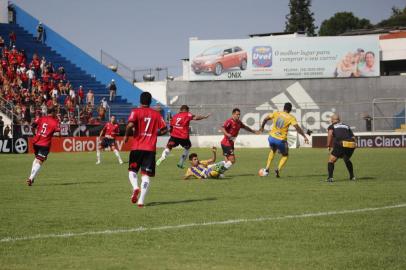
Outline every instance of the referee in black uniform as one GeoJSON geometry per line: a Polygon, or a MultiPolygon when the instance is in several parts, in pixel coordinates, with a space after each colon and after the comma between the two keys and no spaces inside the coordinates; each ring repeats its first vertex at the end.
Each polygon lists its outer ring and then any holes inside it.
{"type": "Polygon", "coordinates": [[[354,135],[351,129],[348,125],[341,123],[339,115],[335,114],[331,117],[331,124],[328,128],[327,146],[329,150],[331,150],[328,162],[328,182],[333,182],[334,165],[338,158],[343,158],[348,171],[350,180],[355,180],[353,169],[353,165],[350,159],[354,151],[356,146],[355,139],[354,135]]]}

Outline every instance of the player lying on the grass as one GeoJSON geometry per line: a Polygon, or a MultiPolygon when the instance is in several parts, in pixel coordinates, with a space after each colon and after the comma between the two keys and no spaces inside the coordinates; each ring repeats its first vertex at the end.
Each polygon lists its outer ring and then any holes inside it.
{"type": "Polygon", "coordinates": [[[304,138],[305,143],[309,143],[308,139],[301,128],[298,124],[296,118],[290,113],[292,109],[292,104],[288,102],[284,104],[284,110],[271,113],[263,120],[260,131],[263,132],[266,124],[271,119],[273,122],[269,135],[268,139],[271,150],[268,156],[266,167],[265,169],[266,175],[269,174],[269,169],[276,152],[278,149],[282,156],[279,162],[278,168],[274,170],[276,177],[280,177],[280,172],[286,163],[288,159],[288,144],[287,140],[288,130],[291,124],[293,125],[298,133],[304,138]]]}
{"type": "Polygon", "coordinates": [[[159,166],[168,156],[171,150],[179,145],[184,148],[184,152],[183,152],[177,165],[179,168],[183,168],[186,159],[189,153],[189,149],[192,147],[191,142],[189,136],[189,126],[191,120],[200,120],[208,118],[210,114],[204,115],[195,115],[189,112],[189,107],[186,105],[182,105],[180,108],[180,112],[173,116],[170,122],[170,137],[166,147],[162,153],[161,157],[157,160],[156,165],[159,166]]]}
{"type": "Polygon", "coordinates": [[[195,152],[189,155],[189,160],[192,167],[188,168],[184,177],[185,180],[191,178],[204,179],[211,178],[215,179],[224,177],[224,172],[227,170],[225,166],[225,160],[217,163],[213,163],[216,161],[216,151],[217,151],[216,147],[212,147],[212,152],[213,156],[211,159],[203,160],[199,160],[198,156],[195,152]]]}
{"type": "Polygon", "coordinates": [[[37,175],[43,163],[45,162],[50,151],[51,143],[52,138],[54,133],[60,131],[59,121],[56,118],[55,110],[53,107],[48,109],[48,115],[36,119],[33,125],[35,129],[36,127],[35,135],[32,141],[35,154],[35,158],[32,165],[31,173],[26,183],[30,186],[34,183],[35,178],[37,175]]]}
{"type": "Polygon", "coordinates": [[[100,164],[101,162],[101,151],[99,150],[105,149],[109,147],[111,148],[118,159],[119,163],[119,164],[123,164],[123,162],[120,156],[116,143],[115,139],[116,137],[119,133],[119,126],[116,122],[116,120],[115,116],[111,116],[110,121],[111,122],[106,123],[102,130],[101,130],[99,135],[99,139],[101,139],[100,144],[97,149],[96,153],[97,157],[97,161],[96,164],[100,164]]]}
{"type": "Polygon", "coordinates": [[[353,165],[350,159],[356,147],[355,137],[351,129],[348,125],[341,123],[339,115],[335,114],[331,116],[331,124],[328,128],[327,146],[330,154],[328,162],[328,182],[333,182],[334,165],[338,158],[343,158],[348,171],[350,180],[355,180],[353,169],[353,165]],[[331,152],[330,153],[331,148],[333,148],[331,152]]]}

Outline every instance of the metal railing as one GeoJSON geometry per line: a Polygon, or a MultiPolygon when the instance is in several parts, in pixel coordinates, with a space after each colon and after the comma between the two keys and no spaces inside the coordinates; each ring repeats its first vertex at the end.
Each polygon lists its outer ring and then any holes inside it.
{"type": "Polygon", "coordinates": [[[406,123],[406,98],[374,98],[372,102],[372,131],[393,131],[397,128],[399,128],[401,123],[406,123]],[[403,110],[403,115],[401,114],[403,110]]]}
{"type": "Polygon", "coordinates": [[[169,71],[168,67],[161,67],[138,69],[133,69],[129,67],[121,62],[117,58],[102,50],[100,52],[100,63],[107,67],[131,83],[145,81],[146,78],[152,81],[166,80],[169,75],[169,71]]]}

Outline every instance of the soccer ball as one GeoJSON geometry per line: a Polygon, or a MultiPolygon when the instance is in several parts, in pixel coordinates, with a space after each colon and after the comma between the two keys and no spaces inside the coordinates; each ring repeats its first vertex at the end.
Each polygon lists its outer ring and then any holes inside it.
{"type": "Polygon", "coordinates": [[[269,173],[267,172],[265,168],[261,168],[260,170],[259,168],[258,174],[259,176],[264,177],[264,176],[268,176],[269,173]]]}

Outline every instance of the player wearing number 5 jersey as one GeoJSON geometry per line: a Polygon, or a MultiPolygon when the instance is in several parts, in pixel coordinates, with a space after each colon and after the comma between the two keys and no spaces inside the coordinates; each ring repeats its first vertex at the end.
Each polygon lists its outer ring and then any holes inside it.
{"type": "Polygon", "coordinates": [[[32,167],[31,173],[26,183],[30,186],[34,183],[35,178],[40,170],[41,166],[46,160],[50,150],[52,137],[55,132],[60,131],[59,123],[56,117],[54,107],[47,110],[49,115],[38,118],[34,123],[34,127],[36,128],[35,135],[32,141],[35,154],[35,158],[33,162],[32,167]]]}
{"type": "Polygon", "coordinates": [[[281,112],[279,111],[271,113],[263,120],[260,131],[263,132],[266,124],[269,120],[273,121],[272,127],[268,139],[271,150],[268,156],[266,167],[266,172],[269,173],[269,169],[273,159],[276,151],[278,150],[282,156],[277,169],[275,169],[275,173],[276,177],[279,177],[280,172],[286,163],[288,159],[288,145],[287,140],[288,130],[291,125],[294,126],[298,133],[304,137],[305,143],[309,143],[307,138],[303,131],[298,124],[296,118],[292,115],[290,113],[292,109],[292,103],[284,103],[284,110],[281,112]]]}
{"type": "Polygon", "coordinates": [[[184,148],[184,152],[183,152],[177,165],[179,168],[183,168],[185,160],[188,157],[189,151],[192,145],[189,138],[189,126],[191,120],[200,120],[208,118],[210,114],[204,115],[195,115],[189,112],[189,107],[186,105],[181,105],[179,113],[174,115],[170,123],[170,138],[165,149],[157,162],[158,167],[167,157],[172,149],[180,145],[184,148]]]}
{"type": "Polygon", "coordinates": [[[141,107],[132,110],[128,120],[124,141],[127,142],[129,134],[133,132],[133,137],[130,155],[129,158],[129,180],[133,187],[133,191],[131,199],[132,203],[138,203],[138,207],[144,207],[144,201],[150,185],[150,181],[149,177],[153,177],[155,174],[155,160],[157,137],[159,135],[164,135],[167,131],[166,124],[159,112],[150,108],[152,97],[149,92],[143,92],[140,96],[140,101],[141,107]],[[141,168],[141,189],[139,188],[138,183],[137,174],[141,168]],[[139,200],[138,197],[139,193],[141,193],[139,200]]]}

